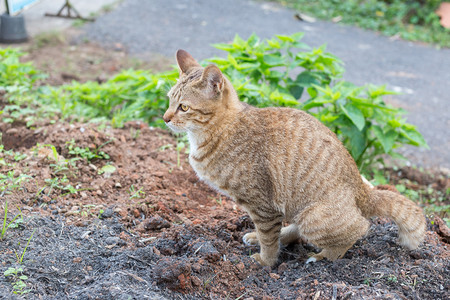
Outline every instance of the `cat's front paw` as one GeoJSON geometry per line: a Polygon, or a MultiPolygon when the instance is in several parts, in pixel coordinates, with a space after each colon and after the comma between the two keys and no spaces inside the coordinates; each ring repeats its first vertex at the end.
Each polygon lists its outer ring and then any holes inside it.
{"type": "Polygon", "coordinates": [[[250,246],[255,246],[259,245],[258,237],[256,232],[252,232],[245,234],[243,237],[243,241],[245,245],[250,246]]]}
{"type": "Polygon", "coordinates": [[[273,266],[276,262],[276,258],[271,260],[266,261],[262,259],[260,252],[255,254],[251,255],[251,259],[252,258],[261,265],[264,266],[273,266]]]}
{"type": "Polygon", "coordinates": [[[260,253],[256,253],[256,254],[251,255],[251,259],[252,258],[257,262],[262,265],[266,265],[261,258],[260,253]]]}

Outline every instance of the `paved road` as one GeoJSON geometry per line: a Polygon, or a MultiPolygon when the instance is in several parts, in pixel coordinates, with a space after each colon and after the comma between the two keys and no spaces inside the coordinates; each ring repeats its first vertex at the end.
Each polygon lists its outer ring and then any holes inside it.
{"type": "MultiPolygon", "coordinates": [[[[395,40],[353,27],[325,22],[305,23],[293,18],[294,12],[276,4],[246,0],[154,0],[150,1],[124,0],[115,10],[98,18],[95,23],[87,24],[84,29],[88,38],[106,45],[120,43],[126,47],[132,55],[146,59],[162,54],[172,59],[176,50],[180,48],[186,49],[199,59],[225,54],[211,47],[212,43],[231,41],[236,33],[245,39],[253,32],[262,37],[269,38],[276,34],[290,34],[300,31],[305,32],[304,42],[314,47],[326,43],[329,51],[341,58],[345,63],[346,70],[345,79],[360,85],[367,83],[386,84],[391,89],[401,91],[405,94],[388,99],[389,103],[409,110],[408,121],[418,126],[430,146],[430,150],[408,147],[402,151],[413,164],[450,169],[450,49],[438,50],[433,47],[399,40],[395,40]]],[[[87,0],[76,0],[81,4],[87,0]]]]}

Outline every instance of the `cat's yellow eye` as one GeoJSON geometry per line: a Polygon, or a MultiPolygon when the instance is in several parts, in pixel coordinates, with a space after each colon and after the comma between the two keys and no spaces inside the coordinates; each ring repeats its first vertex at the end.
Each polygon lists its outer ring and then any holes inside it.
{"type": "Polygon", "coordinates": [[[189,107],[187,105],[181,104],[180,104],[179,108],[184,112],[188,111],[189,107]]]}

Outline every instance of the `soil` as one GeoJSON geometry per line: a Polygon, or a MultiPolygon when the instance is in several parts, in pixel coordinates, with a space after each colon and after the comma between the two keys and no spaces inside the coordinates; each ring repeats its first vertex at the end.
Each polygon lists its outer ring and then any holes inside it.
{"type": "MultiPolygon", "coordinates": [[[[25,221],[17,228],[8,229],[5,240],[0,244],[1,272],[12,266],[18,266],[15,251],[20,256],[30,236],[34,232],[23,258],[23,273],[28,277],[26,298],[137,299],[151,298],[184,299],[212,298],[269,299],[448,299],[450,284],[450,254],[446,226],[437,218],[430,221],[425,243],[416,251],[407,251],[396,244],[397,227],[387,220],[374,218],[369,235],[354,245],[343,258],[334,262],[325,261],[304,265],[309,252],[318,251],[313,246],[303,241],[283,248],[277,265],[272,268],[259,266],[249,256],[259,249],[242,244],[242,236],[253,229],[252,221],[233,201],[218,194],[199,181],[187,161],[187,155],[182,151],[177,155],[176,140],[168,131],[149,127],[141,122],[131,122],[121,129],[114,129],[104,125],[57,122],[36,126],[37,130],[31,130],[20,124],[0,124],[5,149],[25,153],[27,157],[16,162],[13,155],[3,154],[6,164],[1,166],[1,173],[27,174],[31,177],[22,182],[21,187],[2,193],[2,199],[8,202],[8,217],[12,218],[20,206],[25,221]],[[69,153],[70,143],[73,139],[76,146],[108,154],[110,159],[73,159],[77,156],[69,153]],[[106,163],[116,167],[115,172],[99,174],[106,163]],[[55,165],[72,160],[74,165],[58,171],[55,165]],[[50,178],[68,179],[52,188],[49,183],[50,178]],[[72,193],[62,187],[70,185],[79,191],[72,193]],[[49,145],[53,145],[57,152],[56,157],[49,145]]],[[[0,276],[0,298],[13,299],[11,277],[0,276]]]]}
{"type": "MultiPolygon", "coordinates": [[[[354,245],[343,258],[334,262],[324,261],[304,265],[309,253],[319,250],[302,240],[282,248],[278,262],[274,267],[262,267],[250,258],[251,254],[259,251],[258,247],[244,246],[242,236],[253,229],[252,221],[232,200],[220,195],[199,180],[189,165],[185,150],[177,151],[177,139],[167,131],[150,127],[140,122],[130,122],[120,129],[111,128],[108,124],[79,123],[59,120],[37,122],[32,129],[20,122],[0,124],[0,130],[5,151],[0,154],[0,173],[15,178],[24,178],[19,182],[8,181],[9,189],[0,193],[1,217],[8,202],[8,222],[21,211],[24,222],[14,222],[16,228],[9,228],[0,244],[0,299],[15,299],[21,296],[14,294],[13,284],[19,279],[3,275],[8,268],[22,266],[25,285],[23,298],[31,299],[300,299],[448,299],[450,295],[450,230],[439,217],[429,217],[425,242],[416,251],[407,251],[396,244],[397,227],[387,219],[373,218],[370,233],[354,245]],[[22,265],[18,262],[23,253],[22,265]]],[[[71,51],[72,44],[64,41],[56,44],[46,43],[23,59],[35,61],[39,66],[47,67],[51,74],[46,83],[59,84],[72,80],[61,73],[80,74],[77,80],[102,80],[129,63],[129,58],[120,51],[109,51],[92,44],[71,51]],[[77,61],[73,73],[64,69],[67,59],[77,61]],[[102,63],[82,63],[96,55],[102,63]],[[106,68],[109,63],[115,68],[106,68]]],[[[430,186],[444,192],[450,187],[448,175],[432,175],[409,168],[392,171],[392,183],[406,177],[417,182],[416,187],[430,186]]]]}
{"type": "Polygon", "coordinates": [[[41,84],[54,85],[59,85],[72,82],[73,80],[81,82],[92,81],[104,82],[112,76],[125,69],[150,69],[156,72],[169,69],[171,65],[171,61],[167,58],[157,54],[147,55],[145,61],[134,58],[128,55],[128,51],[122,44],[118,43],[113,44],[110,48],[101,47],[98,43],[92,42],[81,38],[82,31],[75,28],[71,28],[62,32],[58,31],[42,33],[34,37],[20,47],[27,53],[21,58],[26,62],[32,62],[35,67],[49,76],[41,84]]]}

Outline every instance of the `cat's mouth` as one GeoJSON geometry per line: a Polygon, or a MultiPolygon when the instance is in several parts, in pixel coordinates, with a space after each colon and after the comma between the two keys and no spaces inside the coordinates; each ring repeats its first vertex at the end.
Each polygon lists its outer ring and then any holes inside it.
{"type": "Polygon", "coordinates": [[[166,124],[169,128],[170,129],[176,133],[181,133],[186,132],[186,130],[177,126],[172,123],[174,122],[168,122],[170,123],[166,123],[166,124]]]}

